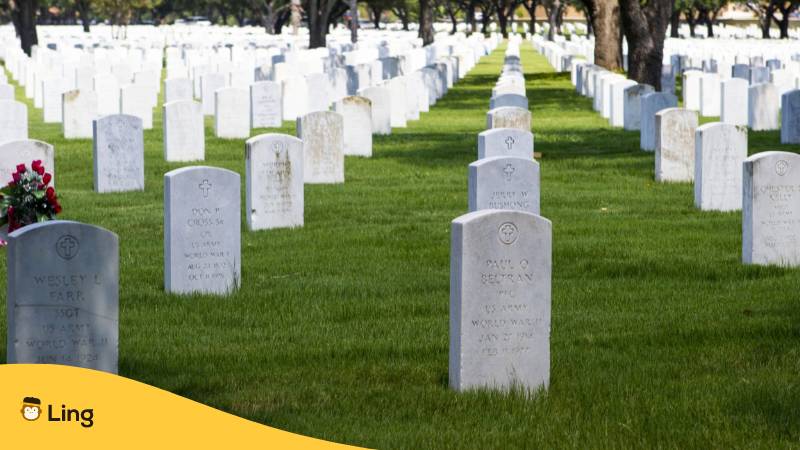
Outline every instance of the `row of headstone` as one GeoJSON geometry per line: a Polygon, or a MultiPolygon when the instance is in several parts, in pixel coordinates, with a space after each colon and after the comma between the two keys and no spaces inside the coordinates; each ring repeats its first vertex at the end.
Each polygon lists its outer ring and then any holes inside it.
{"type": "MultiPolygon", "coordinates": [[[[800,181],[800,173],[794,169],[799,161],[797,154],[777,151],[758,153],[748,158],[747,128],[754,130],[776,130],[780,111],[781,143],[800,143],[797,132],[800,122],[800,90],[791,89],[780,95],[782,107],[777,108],[779,94],[774,85],[736,76],[719,83],[716,74],[690,70],[683,73],[684,107],[678,108],[676,98],[670,93],[656,92],[643,95],[640,100],[641,148],[655,151],[654,168],[655,179],[660,182],[694,182],[694,205],[704,211],[742,211],[742,261],[747,264],[800,266],[800,208],[794,196],[800,181]],[[720,114],[722,121],[699,125],[699,115],[704,109],[707,114],[720,114]],[[708,103],[719,103],[719,110],[708,110],[708,103]]],[[[574,82],[578,92],[598,99],[607,84],[605,80],[614,78],[614,74],[602,75],[605,70],[579,61],[574,66],[574,82]]]]}
{"type": "MultiPolygon", "coordinates": [[[[451,266],[449,382],[452,389],[459,391],[477,388],[538,390],[548,388],[550,373],[550,345],[552,242],[551,222],[539,214],[539,164],[533,160],[533,139],[529,114],[527,127],[494,127],[479,134],[478,161],[469,165],[468,182],[469,213],[454,219],[451,228],[451,266]]],[[[493,91],[490,107],[527,110],[525,82],[520,65],[518,40],[511,38],[509,42],[501,78],[493,91]],[[497,106],[499,99],[508,95],[520,96],[514,105],[497,106]]]]}

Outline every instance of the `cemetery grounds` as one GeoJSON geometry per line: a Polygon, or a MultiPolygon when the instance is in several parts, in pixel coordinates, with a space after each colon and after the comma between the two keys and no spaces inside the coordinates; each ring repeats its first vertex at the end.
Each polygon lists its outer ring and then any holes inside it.
{"type": "MultiPolygon", "coordinates": [[[[163,173],[189,164],[164,162],[160,106],[154,110],[154,129],[145,131],[145,192],[101,194],[92,191],[92,140],[64,140],[59,124],[42,124],[41,112],[28,103],[30,136],[55,145],[59,194],[65,209],[60,217],[109,228],[120,236],[120,374],[266,425],[332,441],[379,448],[478,448],[787,447],[800,445],[800,307],[800,279],[796,269],[741,265],[741,213],[702,212],[694,207],[692,184],[658,184],[653,178],[653,154],[639,151],[639,133],[612,129],[570,85],[569,73],[555,74],[542,56],[524,41],[521,54],[532,111],[536,151],[541,153],[541,211],[553,224],[553,283],[550,387],[546,393],[454,392],[448,388],[448,333],[450,221],[467,211],[467,165],[477,158],[477,133],[483,130],[492,86],[500,74],[505,46],[501,45],[419,120],[389,136],[375,136],[373,158],[346,158],[346,184],[305,186],[305,227],[242,233],[242,288],[230,297],[168,295],[163,290],[163,173]]],[[[244,141],[213,138],[213,118],[206,118],[206,164],[244,173],[244,141]]],[[[778,149],[779,132],[749,132],[749,153],[778,149]]],[[[252,131],[294,133],[294,124],[286,121],[282,129],[252,131]]]]}

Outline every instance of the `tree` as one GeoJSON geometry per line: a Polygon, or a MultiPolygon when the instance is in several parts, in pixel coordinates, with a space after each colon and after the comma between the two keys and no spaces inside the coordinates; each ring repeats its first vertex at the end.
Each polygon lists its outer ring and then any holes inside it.
{"type": "Polygon", "coordinates": [[[620,16],[620,4],[619,0],[582,0],[586,8],[592,11],[593,29],[595,37],[594,59],[594,63],[609,70],[618,70],[622,68],[622,37],[620,25],[621,21],[620,16]]]}
{"type": "Polygon", "coordinates": [[[20,39],[22,50],[31,57],[32,47],[38,44],[38,37],[36,27],[36,17],[38,6],[38,0],[9,0],[10,11],[11,19],[17,35],[20,39]]]}
{"type": "Polygon", "coordinates": [[[746,0],[744,2],[745,6],[753,12],[758,17],[763,39],[770,39],[770,31],[771,23],[774,18],[774,13],[778,5],[776,0],[746,0]]]}
{"type": "Polygon", "coordinates": [[[547,16],[549,28],[548,31],[548,40],[552,41],[556,33],[560,34],[560,18],[563,14],[565,3],[560,0],[543,0],[542,3],[545,9],[547,16]]]}
{"type": "Polygon", "coordinates": [[[503,38],[508,38],[508,30],[509,20],[517,8],[522,2],[522,0],[491,0],[492,5],[498,20],[498,22],[503,38]]]}
{"type": "Polygon", "coordinates": [[[529,15],[529,30],[530,34],[534,34],[536,29],[535,12],[537,7],[540,4],[541,0],[523,0],[521,3],[529,15]]]}
{"type": "Polygon", "coordinates": [[[647,0],[643,2],[639,0],[620,0],[622,24],[628,45],[628,77],[640,83],[649,84],[657,90],[661,90],[661,76],[664,40],[672,9],[673,0],[647,0]]]}
{"type": "Polygon", "coordinates": [[[251,0],[251,8],[262,26],[268,34],[278,34],[279,30],[276,27],[280,14],[284,12],[288,12],[290,4],[287,0],[251,0]]]}
{"type": "Polygon", "coordinates": [[[340,0],[308,0],[308,5],[309,41],[309,48],[314,48],[325,47],[329,26],[343,16],[349,8],[349,4],[345,3],[340,0]]]}
{"type": "Polygon", "coordinates": [[[84,32],[89,33],[90,31],[90,21],[91,23],[90,15],[91,5],[90,0],[75,0],[74,2],[76,10],[78,11],[84,32]]]}
{"type": "Polygon", "coordinates": [[[790,1],[776,1],[776,9],[781,12],[781,19],[779,20],[773,16],[773,20],[777,23],[780,31],[780,39],[786,39],[790,38],[788,33],[790,16],[800,5],[800,0],[792,0],[790,1]]]}
{"type": "Polygon", "coordinates": [[[405,0],[395,0],[391,6],[391,10],[400,20],[402,24],[403,30],[408,31],[411,18],[411,5],[405,0]]]}
{"type": "Polygon", "coordinates": [[[423,45],[430,45],[434,40],[433,19],[434,21],[433,0],[419,0],[419,36],[423,41],[423,45]]]}
{"type": "Polygon", "coordinates": [[[451,34],[455,34],[457,32],[457,28],[458,20],[457,15],[460,9],[460,5],[454,0],[439,0],[440,5],[444,10],[450,19],[452,24],[451,34]]]}

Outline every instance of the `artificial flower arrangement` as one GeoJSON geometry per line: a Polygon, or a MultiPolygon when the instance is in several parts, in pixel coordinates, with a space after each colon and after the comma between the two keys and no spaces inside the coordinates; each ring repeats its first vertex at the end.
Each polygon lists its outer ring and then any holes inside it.
{"type": "Polygon", "coordinates": [[[12,180],[0,190],[0,226],[7,224],[9,233],[30,224],[55,219],[56,214],[60,213],[62,209],[53,187],[49,185],[53,175],[46,172],[41,160],[34,160],[29,170],[25,164],[19,164],[16,168],[16,172],[12,174],[12,180]]]}

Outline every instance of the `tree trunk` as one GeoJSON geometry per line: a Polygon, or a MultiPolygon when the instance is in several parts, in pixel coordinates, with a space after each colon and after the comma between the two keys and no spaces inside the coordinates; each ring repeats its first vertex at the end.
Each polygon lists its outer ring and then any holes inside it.
{"type": "Polygon", "coordinates": [[[481,29],[481,33],[485,35],[486,34],[488,33],[488,28],[491,21],[491,17],[492,13],[491,10],[487,10],[483,8],[482,7],[481,29]]]}
{"type": "Polygon", "coordinates": [[[378,6],[374,5],[369,7],[372,14],[372,21],[375,29],[378,30],[380,29],[380,20],[382,13],[382,9],[378,6]]]}
{"type": "Polygon", "coordinates": [[[561,6],[560,0],[554,0],[554,1],[551,7],[547,12],[549,28],[548,33],[548,40],[553,41],[556,33],[558,29],[558,16],[561,6]]]}
{"type": "Polygon", "coordinates": [[[697,22],[694,16],[694,13],[692,9],[688,9],[684,11],[684,15],[690,31],[690,37],[696,37],[696,33],[695,29],[697,22]]]}
{"type": "Polygon", "coordinates": [[[786,6],[781,6],[780,10],[782,14],[781,19],[778,23],[778,25],[780,32],[780,39],[788,39],[789,37],[788,31],[789,27],[789,22],[790,14],[794,11],[795,7],[795,3],[791,2],[786,6]]]}
{"type": "Polygon", "coordinates": [[[471,0],[468,4],[465,13],[465,17],[468,27],[470,34],[477,32],[477,27],[475,17],[475,13],[476,5],[475,1],[471,0]]]}
{"type": "Polygon", "coordinates": [[[351,21],[350,25],[351,31],[351,43],[355,44],[358,39],[358,28],[359,24],[358,15],[357,0],[349,0],[349,6],[351,21]]]}
{"type": "Polygon", "coordinates": [[[679,32],[680,24],[680,14],[681,12],[679,8],[673,6],[673,8],[670,19],[670,38],[680,38],[679,32]]]}
{"type": "Polygon", "coordinates": [[[38,44],[38,37],[36,27],[36,13],[38,6],[38,0],[15,0],[12,12],[12,19],[18,26],[18,32],[22,49],[28,56],[31,56],[32,47],[38,44]]]}
{"type": "Polygon", "coordinates": [[[85,33],[90,33],[90,9],[89,0],[76,0],[75,3],[76,8],[79,14],[83,29],[85,33]]]}
{"type": "Polygon", "coordinates": [[[629,49],[628,58],[628,77],[640,83],[649,84],[660,92],[661,86],[663,48],[667,25],[671,14],[673,0],[650,0],[646,5],[642,6],[639,0],[620,0],[622,22],[629,49]]]}
{"type": "Polygon", "coordinates": [[[326,45],[327,26],[328,24],[326,8],[326,4],[325,0],[309,0],[309,9],[308,13],[309,27],[309,49],[325,47],[326,45]]]}
{"type": "Polygon", "coordinates": [[[419,0],[419,36],[423,41],[423,46],[431,44],[434,40],[433,19],[433,7],[432,0],[419,0]]]}
{"type": "Polygon", "coordinates": [[[508,39],[508,18],[504,10],[504,6],[499,6],[497,12],[498,24],[499,24],[502,36],[504,39],[508,39]]]}
{"type": "Polygon", "coordinates": [[[447,9],[446,7],[447,13],[452,23],[451,35],[456,33],[457,31],[457,24],[458,24],[456,12],[453,7],[448,7],[447,9]]]}
{"type": "Polygon", "coordinates": [[[709,11],[705,11],[705,21],[707,29],[707,35],[710,39],[714,37],[713,22],[711,18],[711,15],[709,11]]]}
{"type": "Polygon", "coordinates": [[[622,55],[621,40],[620,17],[620,4],[618,0],[594,0],[591,4],[593,11],[592,16],[594,20],[593,26],[595,35],[595,42],[594,63],[609,70],[618,70],[622,68],[622,55]]]}
{"type": "Polygon", "coordinates": [[[770,39],[770,30],[773,12],[774,12],[774,7],[771,2],[764,15],[760,19],[760,25],[762,32],[762,39],[770,39]]]}

